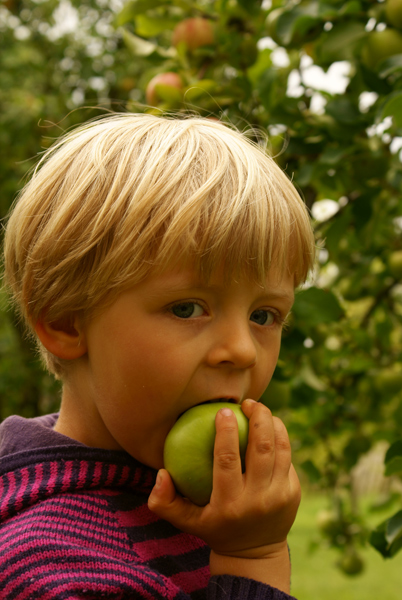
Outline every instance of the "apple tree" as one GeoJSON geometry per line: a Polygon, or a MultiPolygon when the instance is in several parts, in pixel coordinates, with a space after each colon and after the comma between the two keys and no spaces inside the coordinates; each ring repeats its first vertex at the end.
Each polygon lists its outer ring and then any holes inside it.
{"type": "MultiPolygon", "coordinates": [[[[295,447],[294,457],[300,473],[316,487],[326,491],[329,499],[328,513],[319,517],[323,540],[340,549],[339,567],[349,575],[360,573],[364,566],[358,548],[369,539],[384,556],[394,555],[402,545],[402,517],[396,506],[401,500],[397,493],[390,518],[371,535],[360,511],[353,484],[354,467],[380,440],[389,443],[385,472],[396,478],[401,471],[402,375],[402,0],[262,0],[129,0],[125,2],[99,0],[34,2],[27,0],[8,0],[3,7],[1,68],[4,73],[1,94],[0,130],[4,150],[1,210],[4,215],[35,155],[62,131],[103,111],[118,110],[161,114],[193,112],[237,126],[254,140],[266,145],[299,190],[311,212],[317,240],[317,268],[310,281],[299,291],[283,340],[279,365],[262,400],[285,420],[295,447]],[[14,77],[22,68],[27,75],[22,82],[14,77]],[[69,19],[60,17],[60,11],[69,11],[69,19]]],[[[30,415],[47,409],[58,395],[46,376],[42,375],[16,324],[5,312],[0,331],[0,385],[12,400],[1,407],[2,417],[16,410],[30,415]],[[10,356],[19,368],[10,369],[10,356]]]]}

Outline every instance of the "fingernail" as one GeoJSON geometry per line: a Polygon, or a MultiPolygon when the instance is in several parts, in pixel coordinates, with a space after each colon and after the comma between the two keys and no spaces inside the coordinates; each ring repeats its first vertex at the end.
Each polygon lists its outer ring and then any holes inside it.
{"type": "Polygon", "coordinates": [[[226,417],[230,417],[233,413],[234,412],[230,409],[228,408],[223,408],[218,412],[220,412],[222,416],[226,417]]]}
{"type": "Polygon", "coordinates": [[[245,402],[256,403],[258,402],[253,399],[246,399],[245,402]]]}
{"type": "Polygon", "coordinates": [[[155,484],[154,489],[156,489],[160,488],[163,479],[162,475],[160,471],[158,471],[155,484]]]}

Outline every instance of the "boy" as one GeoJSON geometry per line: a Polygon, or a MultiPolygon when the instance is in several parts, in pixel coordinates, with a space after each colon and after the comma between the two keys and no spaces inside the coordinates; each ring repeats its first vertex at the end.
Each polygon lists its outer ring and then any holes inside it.
{"type": "Polygon", "coordinates": [[[286,539],[300,501],[300,486],[291,461],[289,440],[284,425],[257,401],[271,379],[278,358],[282,325],[291,308],[295,290],[313,265],[314,243],[307,211],[289,180],[265,153],[239,133],[213,121],[198,118],[168,119],[145,115],[114,115],[74,130],[46,153],[11,214],[5,237],[5,276],[21,314],[37,339],[48,369],[63,381],[60,414],[26,420],[12,416],[2,424],[0,434],[0,572],[0,599],[163,598],[288,599],[290,566],[286,539]],[[241,474],[236,421],[232,411],[223,409],[217,414],[213,490],[209,505],[200,508],[177,494],[163,463],[163,441],[180,414],[191,407],[210,400],[241,403],[250,425],[245,474],[241,474]]]}

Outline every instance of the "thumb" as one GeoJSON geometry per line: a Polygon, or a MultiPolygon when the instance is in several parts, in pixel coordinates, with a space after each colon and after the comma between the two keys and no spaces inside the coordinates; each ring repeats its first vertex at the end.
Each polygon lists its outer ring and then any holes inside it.
{"type": "Polygon", "coordinates": [[[182,497],[177,493],[172,480],[167,470],[161,468],[157,475],[156,482],[148,499],[148,508],[159,517],[169,522],[182,531],[195,534],[197,529],[196,523],[199,519],[202,508],[193,504],[189,500],[182,497]]]}

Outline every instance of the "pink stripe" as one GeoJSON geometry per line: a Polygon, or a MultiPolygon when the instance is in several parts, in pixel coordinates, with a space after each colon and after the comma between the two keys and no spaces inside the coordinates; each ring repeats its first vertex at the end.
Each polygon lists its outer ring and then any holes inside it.
{"type": "Polygon", "coordinates": [[[21,483],[19,487],[18,492],[16,499],[15,506],[16,511],[19,511],[21,509],[23,502],[23,497],[28,485],[29,479],[29,470],[25,467],[21,469],[21,483]]]}
{"type": "Polygon", "coordinates": [[[71,483],[71,479],[73,467],[73,461],[65,461],[64,466],[63,481],[61,489],[62,492],[64,492],[70,488],[71,483]]]}
{"type": "Polygon", "coordinates": [[[171,556],[177,556],[206,546],[205,542],[199,538],[181,533],[172,537],[164,539],[145,540],[145,541],[136,543],[135,549],[144,561],[153,559],[168,555],[171,556]]]}
{"type": "Polygon", "coordinates": [[[37,499],[39,495],[39,490],[42,483],[43,473],[43,468],[42,464],[39,464],[35,465],[35,479],[31,489],[30,499],[30,503],[33,504],[37,499]]]}
{"type": "Polygon", "coordinates": [[[85,486],[88,469],[88,463],[85,461],[81,461],[80,463],[78,479],[78,487],[81,488],[85,486]]]}
{"type": "Polygon", "coordinates": [[[151,512],[146,503],[134,509],[127,511],[117,511],[116,516],[118,520],[123,526],[132,527],[138,525],[143,526],[158,521],[159,517],[155,513],[151,512]]]}
{"type": "Polygon", "coordinates": [[[91,484],[91,487],[98,485],[101,477],[102,471],[102,463],[100,462],[96,462],[93,476],[91,484]]]}
{"type": "Polygon", "coordinates": [[[47,494],[51,495],[56,485],[56,483],[58,479],[58,461],[54,461],[50,463],[50,475],[47,486],[47,494]]]}
{"type": "MultiPolygon", "coordinates": [[[[109,592],[116,592],[116,587],[103,584],[99,584],[99,580],[113,581],[120,586],[125,583],[133,586],[133,591],[138,590],[142,591],[141,597],[155,598],[153,594],[149,595],[143,588],[140,583],[133,582],[132,578],[145,582],[167,598],[176,596],[177,591],[171,581],[165,578],[162,586],[150,576],[153,571],[133,565],[129,567],[120,561],[116,563],[110,563],[108,556],[87,552],[82,563],[75,563],[73,568],[68,562],[60,562],[61,549],[51,552],[41,552],[41,559],[47,561],[54,561],[55,564],[47,563],[47,569],[42,565],[40,573],[34,565],[37,555],[38,547],[33,543],[32,552],[24,563],[24,573],[17,577],[13,577],[7,586],[2,590],[5,596],[15,588],[24,583],[24,591],[18,595],[18,600],[23,600],[32,596],[43,584],[55,582],[59,579],[63,570],[72,576],[72,581],[53,588],[47,593],[41,595],[41,600],[57,597],[55,593],[76,585],[78,577],[94,578],[94,587],[93,591],[98,593],[105,590],[109,592]],[[94,572],[88,569],[88,563],[94,564],[99,561],[100,556],[107,559],[109,564],[118,570],[118,574],[110,573],[94,572]],[[30,584],[35,573],[39,577],[37,581],[30,584]],[[29,569],[31,562],[33,570],[29,574],[29,569]]],[[[23,565],[17,563],[2,573],[5,578],[13,573],[14,568],[18,568],[23,565]]],[[[70,548],[68,552],[64,552],[65,556],[76,557],[76,548],[70,548]]],[[[88,586],[86,582],[82,584],[84,588],[88,586]]]]}
{"type": "Polygon", "coordinates": [[[10,499],[15,491],[16,487],[15,480],[15,476],[13,472],[6,473],[6,477],[8,481],[8,489],[2,503],[2,514],[3,518],[7,515],[9,511],[8,508],[8,503],[10,499]]]}
{"type": "Polygon", "coordinates": [[[210,573],[209,566],[206,566],[191,572],[183,572],[172,575],[171,579],[177,587],[181,589],[187,593],[191,593],[202,588],[207,587],[210,577],[210,573]]]}
{"type": "Polygon", "coordinates": [[[115,464],[111,464],[113,465],[110,465],[108,471],[108,475],[105,484],[107,486],[111,485],[111,484],[113,481],[117,470],[117,466],[115,464]]]}
{"type": "MultiPolygon", "coordinates": [[[[41,526],[41,531],[48,533],[57,532],[58,535],[63,534],[65,541],[77,543],[76,536],[78,534],[84,538],[91,548],[99,547],[102,551],[104,543],[109,542],[108,553],[116,552],[120,557],[123,553],[125,557],[130,556],[130,545],[129,540],[125,532],[108,531],[103,528],[73,527],[71,520],[61,518],[55,523],[47,521],[45,516],[43,519],[35,519],[35,527],[41,526]]],[[[15,525],[8,532],[1,536],[1,546],[3,550],[14,547],[18,540],[18,536],[22,534],[27,540],[31,538],[31,535],[33,540],[41,540],[42,536],[37,534],[27,534],[27,526],[32,525],[33,521],[29,521],[31,522],[15,525]]],[[[12,556],[19,553],[18,543],[14,550],[10,550],[12,556]]]]}

